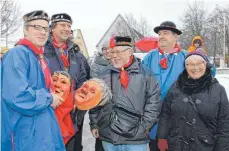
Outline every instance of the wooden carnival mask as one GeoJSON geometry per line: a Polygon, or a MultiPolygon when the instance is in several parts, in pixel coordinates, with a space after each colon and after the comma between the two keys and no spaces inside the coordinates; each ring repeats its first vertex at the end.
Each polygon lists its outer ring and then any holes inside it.
{"type": "Polygon", "coordinates": [[[76,107],[81,110],[88,110],[92,108],[93,108],[99,104],[102,98],[102,89],[99,83],[93,80],[90,80],[86,82],[78,89],[77,90],[75,96],[76,103],[76,107]]]}
{"type": "Polygon", "coordinates": [[[71,86],[71,82],[70,77],[67,77],[69,76],[63,74],[60,72],[55,72],[53,76],[52,77],[53,83],[53,87],[52,91],[56,94],[60,96],[65,100],[66,100],[70,92],[71,86]]]}

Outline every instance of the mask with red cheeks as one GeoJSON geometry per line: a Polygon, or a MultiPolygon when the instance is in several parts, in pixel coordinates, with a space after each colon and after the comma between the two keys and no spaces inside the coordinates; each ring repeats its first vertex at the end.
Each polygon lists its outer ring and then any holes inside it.
{"type": "Polygon", "coordinates": [[[102,97],[102,92],[100,84],[95,81],[91,80],[90,80],[85,83],[78,89],[77,90],[75,95],[76,105],[78,109],[82,110],[86,110],[91,109],[91,108],[96,106],[100,101],[102,97]]]}
{"type": "Polygon", "coordinates": [[[52,75],[53,85],[53,89],[52,91],[56,94],[60,96],[65,100],[66,100],[69,94],[71,87],[71,82],[70,77],[67,76],[60,73],[54,73],[53,77],[52,75]]]}

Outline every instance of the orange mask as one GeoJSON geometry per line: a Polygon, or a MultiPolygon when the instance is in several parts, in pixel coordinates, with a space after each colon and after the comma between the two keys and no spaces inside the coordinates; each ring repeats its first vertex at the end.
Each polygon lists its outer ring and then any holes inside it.
{"type": "Polygon", "coordinates": [[[88,110],[97,106],[100,102],[102,98],[102,91],[101,87],[99,83],[93,80],[90,80],[86,82],[78,89],[77,90],[75,94],[76,106],[79,110],[88,110]]]}
{"type": "Polygon", "coordinates": [[[54,73],[53,77],[52,75],[53,85],[53,89],[52,91],[56,94],[60,96],[65,100],[66,100],[69,94],[71,85],[70,80],[71,79],[66,76],[61,74],[54,73]]]}

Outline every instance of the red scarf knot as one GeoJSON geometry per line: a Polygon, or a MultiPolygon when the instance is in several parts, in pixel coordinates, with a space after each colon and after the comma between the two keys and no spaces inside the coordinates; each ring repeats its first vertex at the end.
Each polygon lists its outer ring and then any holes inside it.
{"type": "Polygon", "coordinates": [[[159,48],[158,47],[159,53],[160,53],[164,56],[163,57],[160,61],[159,63],[161,67],[161,68],[166,69],[168,68],[168,58],[166,57],[171,54],[177,53],[181,51],[181,49],[178,44],[175,44],[175,46],[168,54],[168,55],[166,55],[165,54],[163,50],[159,48]]]}
{"type": "Polygon", "coordinates": [[[131,57],[130,55],[130,59],[128,63],[124,65],[121,69],[120,76],[120,82],[122,86],[126,89],[128,87],[129,81],[129,76],[126,70],[124,69],[128,67],[132,64],[133,61],[133,57],[134,59],[133,54],[131,57]]]}
{"type": "Polygon", "coordinates": [[[66,41],[63,45],[59,45],[55,38],[53,37],[52,36],[53,42],[53,46],[58,49],[59,49],[61,54],[60,57],[63,63],[65,68],[68,68],[70,65],[70,63],[69,63],[67,55],[65,55],[64,50],[65,50],[67,49],[67,45],[66,41]]]}
{"type": "Polygon", "coordinates": [[[42,47],[39,49],[30,41],[28,39],[24,38],[24,39],[19,40],[18,45],[22,45],[26,46],[32,50],[38,57],[39,55],[39,62],[43,72],[45,80],[46,86],[48,88],[50,88],[52,82],[51,73],[46,60],[45,59],[43,54],[44,52],[44,48],[42,47]]]}

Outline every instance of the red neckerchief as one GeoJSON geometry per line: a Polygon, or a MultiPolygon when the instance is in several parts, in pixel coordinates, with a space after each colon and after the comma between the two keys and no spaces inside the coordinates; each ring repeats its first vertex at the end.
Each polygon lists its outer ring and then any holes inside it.
{"type": "Polygon", "coordinates": [[[129,80],[129,76],[126,70],[124,69],[128,67],[132,64],[133,60],[133,57],[134,59],[133,55],[129,57],[131,58],[130,59],[128,63],[124,65],[121,69],[120,76],[120,82],[123,87],[126,88],[128,87],[129,80]]]}
{"type": "Polygon", "coordinates": [[[64,63],[64,67],[67,68],[70,66],[68,59],[69,58],[65,55],[64,50],[68,49],[67,48],[67,43],[66,42],[62,45],[60,46],[54,37],[53,35],[52,37],[53,41],[53,45],[54,47],[59,49],[60,50],[61,56],[60,56],[63,63],[64,63]]]}
{"type": "MultiPolygon", "coordinates": [[[[168,67],[168,59],[166,55],[164,55],[164,51],[162,49],[158,48],[159,52],[163,55],[163,58],[161,59],[159,63],[160,65],[163,69],[167,69],[168,67]]],[[[168,53],[171,54],[177,53],[181,51],[181,49],[178,44],[175,44],[175,46],[172,50],[172,51],[168,53]]]]}
{"type": "Polygon", "coordinates": [[[16,43],[19,45],[23,45],[29,47],[37,56],[38,54],[40,61],[39,59],[40,63],[45,79],[46,87],[49,88],[50,88],[52,82],[50,70],[49,71],[48,65],[45,59],[44,58],[44,54],[43,56],[44,50],[43,46],[41,49],[38,49],[33,43],[28,40],[28,39],[25,38],[18,41],[20,42],[16,43]]]}
{"type": "Polygon", "coordinates": [[[70,92],[67,99],[59,106],[55,109],[55,114],[57,118],[57,120],[59,124],[61,132],[64,142],[65,146],[66,145],[70,138],[75,134],[74,127],[71,117],[70,113],[73,109],[74,108],[73,101],[73,81],[72,84],[70,92]]]}

